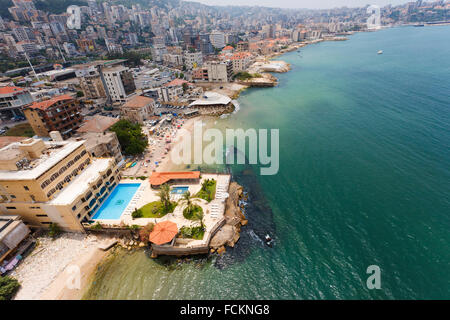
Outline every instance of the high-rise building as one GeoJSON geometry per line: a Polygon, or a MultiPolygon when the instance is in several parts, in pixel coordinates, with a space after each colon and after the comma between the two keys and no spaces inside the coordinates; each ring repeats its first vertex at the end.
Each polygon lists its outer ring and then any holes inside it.
{"type": "Polygon", "coordinates": [[[127,67],[119,65],[102,69],[102,73],[105,85],[106,85],[107,93],[111,101],[116,102],[126,102],[126,100],[134,94],[136,88],[132,73],[127,67]]]}

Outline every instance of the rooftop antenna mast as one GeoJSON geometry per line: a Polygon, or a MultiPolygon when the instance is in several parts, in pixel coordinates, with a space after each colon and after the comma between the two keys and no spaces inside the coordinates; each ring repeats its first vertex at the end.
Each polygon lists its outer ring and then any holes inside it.
{"type": "Polygon", "coordinates": [[[66,63],[66,60],[62,52],[58,41],[56,41],[59,51],[63,59],[64,63],[66,63]]]}
{"type": "Polygon", "coordinates": [[[35,76],[37,81],[40,81],[39,77],[38,77],[36,72],[33,66],[30,61],[26,52],[24,52],[26,58],[35,76]]]}

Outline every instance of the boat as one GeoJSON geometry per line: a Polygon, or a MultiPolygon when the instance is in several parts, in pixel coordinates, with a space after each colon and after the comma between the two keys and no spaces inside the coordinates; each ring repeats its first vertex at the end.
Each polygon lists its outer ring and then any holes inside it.
{"type": "Polygon", "coordinates": [[[380,50],[376,53],[378,54],[382,54],[383,52],[384,51],[380,50]]]}
{"type": "Polygon", "coordinates": [[[266,233],[265,239],[266,245],[270,247],[272,247],[273,243],[273,239],[267,234],[266,233]]]}
{"type": "Polygon", "coordinates": [[[125,167],[125,168],[129,168],[132,164],[132,162],[130,162],[126,164],[125,167]]]}
{"type": "Polygon", "coordinates": [[[417,24],[415,25],[413,26],[415,27],[424,27],[424,24],[417,24]]]}
{"type": "Polygon", "coordinates": [[[133,162],[130,166],[130,167],[134,167],[137,163],[138,162],[133,162]]]}

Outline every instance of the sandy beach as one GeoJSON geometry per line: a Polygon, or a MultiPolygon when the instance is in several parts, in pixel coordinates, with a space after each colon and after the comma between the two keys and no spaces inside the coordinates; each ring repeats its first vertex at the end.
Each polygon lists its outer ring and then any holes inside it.
{"type": "Polygon", "coordinates": [[[47,236],[39,237],[37,246],[11,274],[14,277],[21,283],[21,287],[16,295],[14,299],[21,300],[56,299],[60,297],[63,299],[78,299],[82,296],[80,290],[72,291],[65,294],[60,293],[64,289],[68,272],[64,277],[64,271],[71,266],[76,265],[80,266],[81,284],[86,283],[86,277],[90,276],[97,265],[103,257],[102,252],[98,252],[99,238],[79,233],[63,233],[54,240],[47,236]]]}

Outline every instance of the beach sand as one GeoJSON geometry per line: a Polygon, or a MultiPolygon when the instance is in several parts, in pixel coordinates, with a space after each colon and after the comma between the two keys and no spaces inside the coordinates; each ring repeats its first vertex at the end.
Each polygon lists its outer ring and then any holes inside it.
{"type": "Polygon", "coordinates": [[[91,248],[89,251],[83,254],[69,264],[56,278],[40,297],[39,300],[80,300],[85,292],[88,288],[95,274],[97,267],[104,258],[108,255],[108,251],[103,251],[97,248],[91,248]],[[74,276],[79,276],[79,283],[75,283],[74,276]],[[79,284],[79,288],[74,288],[78,285],[79,284]]]}

